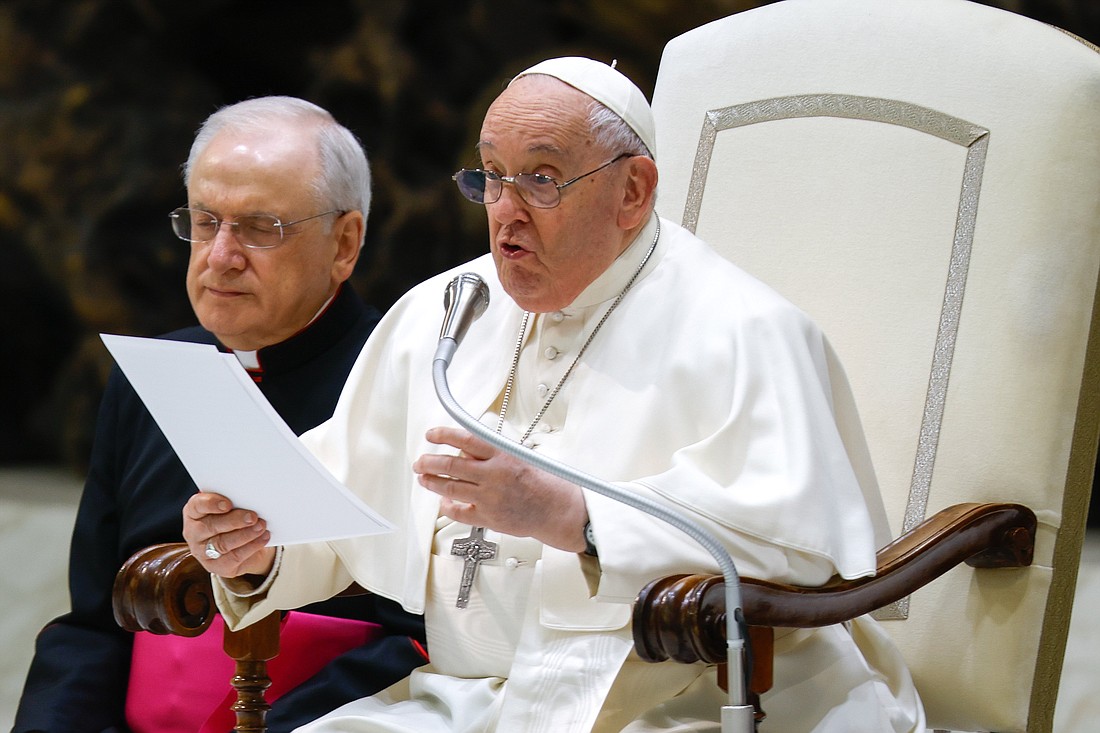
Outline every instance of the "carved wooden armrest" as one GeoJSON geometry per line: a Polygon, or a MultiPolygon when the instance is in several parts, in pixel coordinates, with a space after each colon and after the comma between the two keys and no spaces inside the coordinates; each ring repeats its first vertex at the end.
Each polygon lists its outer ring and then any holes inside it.
{"type": "MultiPolygon", "coordinates": [[[[845,622],[901,599],[963,562],[978,568],[1024,567],[1031,564],[1036,530],[1036,515],[1022,504],[966,504],[951,505],[878,551],[876,576],[851,580],[836,577],[820,587],[802,587],[748,578],[741,578],[742,603],[745,620],[749,627],[754,663],[750,692],[758,695],[771,687],[771,627],[810,628],[845,622]]],[[[639,593],[633,611],[633,633],[636,651],[644,661],[658,662],[670,659],[685,663],[702,662],[723,665],[727,652],[724,579],[715,575],[675,575],[654,580],[639,593]]]]}
{"type": "Polygon", "coordinates": [[[216,611],[210,575],[191,554],[185,543],[170,543],[154,545],[138,551],[123,565],[116,576],[113,591],[113,605],[116,622],[123,628],[131,632],[144,631],[162,635],[170,634],[188,637],[198,636],[208,628],[216,611]]]}
{"type": "MultiPolygon", "coordinates": [[[[216,611],[210,575],[192,555],[185,543],[168,543],[149,546],[133,554],[117,573],[113,589],[113,605],[115,620],[123,629],[134,632],[143,631],[164,635],[169,634],[187,637],[198,636],[208,628],[216,611]]],[[[354,583],[338,595],[347,596],[367,593],[362,587],[354,583]]]]}

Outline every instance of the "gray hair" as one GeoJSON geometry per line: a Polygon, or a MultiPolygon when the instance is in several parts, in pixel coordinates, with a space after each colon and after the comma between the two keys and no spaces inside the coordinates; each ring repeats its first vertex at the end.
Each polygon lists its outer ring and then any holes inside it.
{"type": "Polygon", "coordinates": [[[270,96],[247,100],[221,108],[208,117],[200,126],[183,169],[184,184],[189,187],[191,173],[198,158],[217,134],[226,129],[268,131],[285,122],[314,123],[321,173],[312,186],[321,206],[343,211],[361,210],[365,221],[369,213],[371,197],[371,178],[369,164],[362,145],[352,132],[337,122],[327,110],[301,99],[285,96],[270,96]]]}
{"type": "MultiPolygon", "coordinates": [[[[587,121],[598,145],[604,148],[609,156],[624,153],[633,153],[653,159],[653,155],[637,133],[617,114],[601,102],[593,99],[589,105],[587,121]]],[[[657,199],[657,193],[654,189],[654,206],[657,199]]]]}
{"type": "Polygon", "coordinates": [[[615,155],[626,152],[643,155],[652,159],[653,155],[637,133],[617,114],[601,102],[592,99],[589,104],[587,121],[598,145],[607,150],[608,154],[615,155]]]}

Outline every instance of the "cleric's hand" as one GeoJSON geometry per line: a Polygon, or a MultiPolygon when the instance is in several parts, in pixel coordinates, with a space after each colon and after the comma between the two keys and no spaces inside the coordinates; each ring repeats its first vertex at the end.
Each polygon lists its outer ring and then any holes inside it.
{"type": "Polygon", "coordinates": [[[183,535],[193,555],[207,571],[226,578],[250,575],[267,576],[274,562],[275,549],[267,546],[270,536],[265,522],[252,511],[234,508],[226,497],[214,493],[200,492],[190,498],[183,508],[183,535]]]}

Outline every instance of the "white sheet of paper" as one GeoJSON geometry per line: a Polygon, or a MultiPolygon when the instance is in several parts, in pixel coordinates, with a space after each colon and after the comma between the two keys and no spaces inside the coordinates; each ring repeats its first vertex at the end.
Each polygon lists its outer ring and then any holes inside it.
{"type": "Polygon", "coordinates": [[[225,494],[237,507],[251,509],[266,520],[273,545],[285,545],[390,532],[393,526],[337,481],[307,449],[267,401],[237,359],[211,345],[105,334],[100,336],[169,441],[199,489],[225,494]]]}

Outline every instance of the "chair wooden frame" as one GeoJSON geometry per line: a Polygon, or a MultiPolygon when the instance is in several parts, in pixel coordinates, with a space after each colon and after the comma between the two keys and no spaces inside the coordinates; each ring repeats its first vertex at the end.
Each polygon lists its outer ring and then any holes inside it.
{"type": "MultiPolygon", "coordinates": [[[[211,577],[193,556],[185,543],[168,543],[150,546],[135,553],[118,572],[113,590],[113,605],[116,622],[126,631],[193,637],[200,635],[210,626],[216,612],[211,577]]],[[[238,631],[224,630],[224,650],[235,662],[235,674],[230,682],[238,697],[232,708],[236,718],[235,732],[266,733],[266,713],[271,709],[263,694],[271,685],[266,663],[278,655],[281,614],[274,613],[259,622],[238,631]]]]}
{"type": "MultiPolygon", "coordinates": [[[[765,716],[758,697],[772,687],[772,644],[775,628],[814,628],[841,623],[884,607],[907,596],[962,562],[972,567],[990,570],[1027,567],[1032,562],[1037,524],[1034,512],[1020,504],[966,504],[947,507],[877,552],[877,572],[874,576],[851,580],[836,577],[821,587],[801,587],[748,578],[742,578],[742,608],[748,631],[751,665],[746,671],[747,687],[760,720],[765,716]]],[[[718,665],[719,682],[726,688],[727,621],[723,577],[716,575],[672,575],[652,581],[639,593],[633,611],[633,632],[636,651],[645,662],[672,660],[683,663],[703,662],[718,665]]]]}

